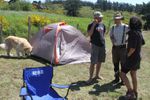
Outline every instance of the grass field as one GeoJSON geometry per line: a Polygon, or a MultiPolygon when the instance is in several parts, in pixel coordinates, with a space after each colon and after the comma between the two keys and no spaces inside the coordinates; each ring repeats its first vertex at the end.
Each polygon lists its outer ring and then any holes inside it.
{"type": "MultiPolygon", "coordinates": [[[[126,90],[125,86],[120,87],[119,85],[115,86],[113,86],[111,82],[113,79],[113,66],[111,60],[111,44],[109,39],[107,35],[106,45],[107,43],[107,53],[106,62],[102,65],[101,74],[104,78],[104,80],[100,80],[88,86],[82,83],[87,80],[89,75],[88,73],[89,63],[82,64],[70,65],[59,66],[54,68],[54,72],[53,83],[62,84],[69,84],[73,82],[77,83],[77,85],[71,88],[71,91],[70,91],[68,96],[69,100],[116,100],[120,96],[125,94],[126,90]]],[[[19,95],[20,88],[22,85],[22,72],[23,68],[30,66],[33,67],[42,66],[44,65],[40,63],[30,59],[14,59],[10,58],[0,57],[0,100],[20,100],[19,95]]],[[[141,68],[138,72],[138,80],[139,100],[149,100],[150,96],[150,92],[149,94],[150,88],[150,67],[149,69],[150,63],[150,32],[144,32],[144,36],[146,41],[146,45],[145,45],[142,50],[142,54],[143,60],[142,58],[141,68]]],[[[56,89],[59,94],[61,95],[65,95],[66,91],[67,90],[60,90],[56,89]]],[[[0,51],[0,54],[4,54],[6,52],[0,51]]]]}
{"type": "MultiPolygon", "coordinates": [[[[57,22],[64,21],[68,24],[73,25],[71,26],[77,27],[79,25],[78,29],[80,29],[83,34],[86,35],[86,32],[88,24],[93,20],[92,16],[93,14],[93,10],[89,10],[89,8],[85,7],[84,7],[79,11],[84,15],[81,15],[85,17],[71,17],[63,15],[54,14],[52,13],[36,12],[32,12],[16,11],[6,11],[0,10],[0,16],[4,16],[8,22],[9,23],[9,27],[5,30],[4,35],[14,35],[14,34],[18,36],[27,37],[28,35],[28,25],[27,27],[28,16],[34,15],[38,15],[43,16],[51,20],[53,22],[47,24],[55,23],[57,22]]],[[[105,24],[108,28],[107,29],[111,28],[108,26],[113,23],[112,20],[114,12],[115,11],[105,11],[107,12],[103,12],[104,17],[103,20],[105,24]]],[[[125,17],[124,23],[128,23],[129,18],[134,15],[135,15],[135,13],[123,12],[123,13],[125,17]]],[[[38,29],[38,28],[32,25],[31,30],[31,32],[32,34],[37,33],[38,29]]]]}

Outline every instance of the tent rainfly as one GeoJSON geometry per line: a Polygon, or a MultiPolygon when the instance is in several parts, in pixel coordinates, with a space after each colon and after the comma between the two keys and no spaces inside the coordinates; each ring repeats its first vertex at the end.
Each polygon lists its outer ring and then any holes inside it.
{"type": "Polygon", "coordinates": [[[63,22],[61,22],[59,23],[51,24],[46,26],[33,36],[31,40],[31,44],[33,47],[32,55],[42,58],[50,62],[50,63],[58,65],[59,64],[72,64],[79,63],[90,62],[90,44],[89,42],[83,34],[78,30],[72,26],[68,25],[63,22]]]}

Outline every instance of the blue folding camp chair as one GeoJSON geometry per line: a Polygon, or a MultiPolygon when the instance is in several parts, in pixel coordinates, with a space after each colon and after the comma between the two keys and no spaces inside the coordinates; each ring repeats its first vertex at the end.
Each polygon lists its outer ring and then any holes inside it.
{"type": "Polygon", "coordinates": [[[23,86],[20,91],[20,95],[23,99],[24,100],[67,100],[67,96],[69,92],[69,89],[71,85],[62,85],[52,84],[53,72],[53,67],[51,66],[44,66],[46,67],[30,68],[25,68],[23,71],[23,86]],[[65,97],[61,97],[52,87],[63,88],[68,88],[67,93],[65,97]]]}

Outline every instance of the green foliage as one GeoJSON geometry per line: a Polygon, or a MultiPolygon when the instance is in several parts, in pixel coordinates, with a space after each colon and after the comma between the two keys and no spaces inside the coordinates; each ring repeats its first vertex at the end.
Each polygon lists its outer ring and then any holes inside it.
{"type": "MultiPolygon", "coordinates": [[[[92,22],[93,20],[93,12],[94,10],[89,9],[91,8],[85,7],[86,8],[82,7],[80,13],[85,14],[82,16],[86,16],[85,18],[81,17],[71,17],[63,15],[56,14],[50,13],[52,14],[47,13],[37,12],[32,12],[12,11],[0,11],[0,16],[4,16],[7,20],[9,24],[9,28],[3,33],[7,35],[10,34],[14,34],[23,36],[27,36],[28,30],[27,21],[28,23],[28,16],[34,16],[32,15],[42,16],[37,18],[34,17],[33,19],[37,19],[32,22],[41,23],[46,22],[46,24],[49,24],[58,22],[63,21],[70,25],[71,25],[78,28],[84,35],[87,35],[87,28],[88,24],[92,22]],[[38,22],[37,21],[38,18],[42,18],[42,20],[38,22]],[[50,22],[45,21],[42,21],[45,19],[50,20],[50,22]],[[84,12],[84,9],[88,9],[86,10],[84,12]]],[[[103,21],[107,28],[107,30],[108,32],[110,28],[113,23],[113,17],[114,11],[105,11],[107,12],[102,12],[104,16],[103,21]]],[[[129,18],[133,15],[135,15],[135,13],[133,13],[123,12],[123,14],[125,17],[124,23],[128,24],[129,18]]],[[[38,32],[38,25],[32,25],[31,32],[31,34],[38,32]]]]}
{"type": "Polygon", "coordinates": [[[44,5],[48,8],[47,9],[43,9],[42,12],[51,13],[49,14],[53,13],[61,15],[63,15],[65,12],[62,4],[54,4],[48,3],[44,5]]]}
{"type": "Polygon", "coordinates": [[[9,24],[7,20],[4,16],[0,16],[0,25],[2,25],[2,31],[4,32],[8,29],[9,25],[9,24]]]}
{"type": "Polygon", "coordinates": [[[79,17],[81,17],[92,18],[94,16],[92,15],[94,11],[91,7],[86,6],[84,6],[80,8],[79,13],[79,17]]]}
{"type": "Polygon", "coordinates": [[[31,11],[32,10],[32,6],[29,2],[23,1],[20,2],[21,8],[21,10],[26,11],[31,11]]]}
{"type": "Polygon", "coordinates": [[[66,0],[66,1],[64,5],[64,9],[68,12],[65,13],[70,16],[78,16],[80,7],[81,7],[80,2],[80,0],[66,0]]]}
{"type": "Polygon", "coordinates": [[[140,13],[144,15],[143,16],[142,18],[145,22],[144,27],[145,30],[150,30],[150,2],[146,3],[148,4],[143,4],[143,5],[142,9],[140,13]]]}
{"type": "Polygon", "coordinates": [[[150,2],[149,2],[146,4],[144,3],[141,11],[140,14],[146,14],[150,13],[150,2]]]}
{"type": "Polygon", "coordinates": [[[32,4],[28,2],[24,1],[14,1],[16,2],[9,3],[9,4],[5,2],[4,3],[0,3],[0,9],[5,10],[10,10],[21,11],[19,10],[26,11],[31,11],[32,9],[32,4]]]}
{"type": "Polygon", "coordinates": [[[11,3],[9,4],[9,8],[10,10],[14,10],[18,11],[21,10],[21,6],[19,2],[14,2],[16,3],[11,3]]]}
{"type": "Polygon", "coordinates": [[[9,10],[9,7],[8,3],[4,2],[0,2],[0,9],[3,10],[9,10]]]}

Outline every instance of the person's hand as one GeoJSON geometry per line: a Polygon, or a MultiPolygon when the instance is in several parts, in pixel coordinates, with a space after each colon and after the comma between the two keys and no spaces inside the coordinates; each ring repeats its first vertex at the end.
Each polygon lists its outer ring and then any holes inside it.
{"type": "Polygon", "coordinates": [[[94,27],[97,23],[98,25],[98,20],[96,19],[94,19],[93,23],[94,27]]]}
{"type": "Polygon", "coordinates": [[[103,29],[101,27],[97,27],[97,31],[99,32],[103,32],[103,29]]]}

